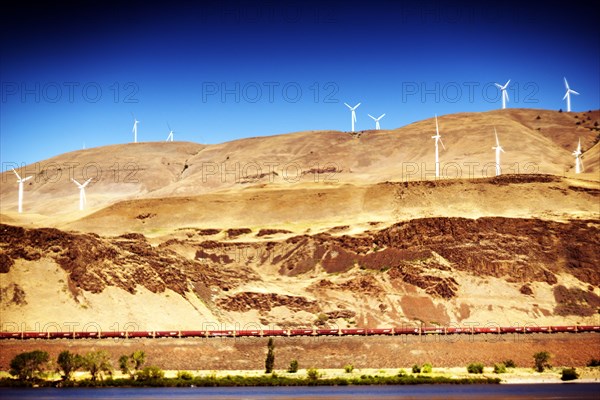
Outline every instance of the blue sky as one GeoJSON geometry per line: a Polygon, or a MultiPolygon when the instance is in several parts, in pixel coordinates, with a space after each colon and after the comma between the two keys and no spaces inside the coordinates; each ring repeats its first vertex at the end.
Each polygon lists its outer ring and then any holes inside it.
{"type": "Polygon", "coordinates": [[[110,2],[62,2],[52,5],[26,1],[2,11],[0,51],[0,154],[3,171],[15,164],[30,163],[78,149],[132,141],[133,112],[139,121],[139,141],[162,141],[168,136],[167,121],[175,131],[175,139],[213,144],[244,137],[308,130],[350,130],[350,112],[342,103],[363,103],[357,110],[357,130],[374,128],[374,123],[367,115],[387,114],[381,121],[382,128],[396,128],[431,116],[466,111],[482,111],[500,108],[500,96],[493,83],[511,81],[509,107],[565,109],[563,75],[580,95],[571,98],[574,112],[600,108],[600,28],[587,2],[546,2],[542,5],[503,3],[369,1],[364,3],[307,1],[283,6],[276,1],[254,2],[172,2],[155,5],[149,2],[131,2],[126,5],[110,2]]]}

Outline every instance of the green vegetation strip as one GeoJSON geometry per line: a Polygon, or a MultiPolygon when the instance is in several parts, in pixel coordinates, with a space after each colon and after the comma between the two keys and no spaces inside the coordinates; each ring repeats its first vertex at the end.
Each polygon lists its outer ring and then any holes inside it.
{"type": "Polygon", "coordinates": [[[383,376],[364,375],[356,378],[299,378],[281,377],[274,374],[249,377],[245,376],[205,377],[165,378],[141,380],[127,379],[109,379],[92,381],[91,379],[71,381],[57,381],[41,380],[25,381],[7,378],[0,379],[0,387],[30,387],[34,386],[47,387],[188,387],[192,386],[201,387],[256,386],[336,386],[359,385],[405,385],[428,384],[499,384],[501,379],[488,377],[474,378],[461,378],[435,377],[419,375],[383,376]]]}

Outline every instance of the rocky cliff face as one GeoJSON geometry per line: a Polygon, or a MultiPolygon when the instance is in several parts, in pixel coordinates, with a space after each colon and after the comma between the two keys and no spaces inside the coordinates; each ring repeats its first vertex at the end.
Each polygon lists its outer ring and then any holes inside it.
{"type": "MultiPolygon", "coordinates": [[[[349,325],[377,325],[418,320],[428,323],[444,323],[469,319],[475,310],[501,308],[506,312],[521,312],[521,318],[541,316],[549,318],[570,317],[576,318],[593,317],[600,306],[600,298],[593,292],[600,284],[600,224],[594,220],[548,221],[543,220],[490,217],[477,219],[455,218],[427,218],[408,221],[354,235],[308,234],[273,240],[263,230],[261,235],[239,228],[222,240],[210,240],[219,230],[190,230],[179,238],[152,243],[142,233],[103,238],[95,234],[67,232],[51,228],[29,229],[7,225],[0,225],[0,261],[2,305],[12,314],[37,295],[23,290],[15,274],[22,261],[52,260],[68,275],[68,288],[74,301],[81,301],[91,294],[101,293],[111,286],[121,289],[123,301],[143,288],[153,293],[174,292],[183,298],[197,297],[224,323],[254,319],[262,325],[303,326],[327,322],[349,325]],[[514,289],[518,301],[510,304],[498,298],[498,281],[514,289]],[[489,300],[470,293],[474,284],[489,289],[489,300]]],[[[175,325],[186,326],[183,321],[174,321],[175,325]]],[[[152,321],[141,321],[150,327],[152,321]]]]}

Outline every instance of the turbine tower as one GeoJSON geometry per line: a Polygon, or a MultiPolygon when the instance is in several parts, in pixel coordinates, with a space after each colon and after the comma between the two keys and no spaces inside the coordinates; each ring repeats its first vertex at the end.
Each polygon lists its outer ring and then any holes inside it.
{"type": "Polygon", "coordinates": [[[508,94],[506,90],[510,82],[510,78],[503,86],[497,83],[494,84],[501,90],[502,102],[502,109],[504,109],[506,108],[506,104],[509,100],[508,94]]]}
{"type": "Polygon", "coordinates": [[[140,122],[135,117],[133,113],[132,114],[132,115],[134,119],[134,123],[132,131],[134,135],[134,143],[137,143],[137,126],[140,122]]]}
{"type": "Polygon", "coordinates": [[[582,153],[581,148],[581,142],[579,138],[578,146],[576,150],[572,153],[575,158],[575,173],[578,174],[582,172],[583,170],[583,163],[581,157],[580,157],[582,153]]]}
{"type": "Polygon", "coordinates": [[[501,175],[500,160],[500,152],[505,152],[501,146],[500,145],[498,137],[495,126],[494,128],[495,135],[496,141],[496,146],[491,148],[495,150],[495,164],[496,176],[497,176],[501,175]]]}
{"type": "Polygon", "coordinates": [[[376,125],[375,129],[378,130],[380,130],[380,125],[379,120],[383,118],[385,115],[385,113],[383,114],[377,118],[374,117],[369,114],[367,115],[374,120],[376,125]]]}
{"type": "Polygon", "coordinates": [[[169,124],[167,123],[169,130],[170,131],[168,136],[166,140],[166,142],[170,141],[173,142],[173,138],[174,138],[173,136],[174,132],[171,128],[169,124]]]}
{"type": "Polygon", "coordinates": [[[436,140],[435,141],[435,174],[436,178],[439,178],[439,165],[440,167],[439,158],[439,149],[438,142],[442,144],[443,149],[445,150],[445,147],[441,139],[441,136],[439,132],[439,128],[438,124],[437,115],[435,115],[436,125],[436,135],[431,137],[436,140]]]}
{"type": "Polygon", "coordinates": [[[83,210],[86,202],[85,189],[85,188],[89,183],[92,179],[93,178],[90,178],[87,180],[82,184],[77,181],[78,180],[72,179],[72,181],[78,186],[80,195],[79,202],[79,210],[83,210]]]}
{"type": "Polygon", "coordinates": [[[576,91],[571,89],[570,88],[566,79],[565,77],[564,80],[565,85],[566,89],[566,92],[564,97],[563,98],[564,101],[566,98],[567,104],[567,112],[569,112],[571,111],[571,107],[570,94],[573,94],[578,95],[580,94],[576,91]]]}
{"type": "Polygon", "coordinates": [[[344,103],[351,111],[351,124],[352,128],[351,131],[354,132],[355,128],[356,116],[355,109],[359,107],[361,103],[359,102],[358,104],[353,107],[352,107],[346,103],[344,103]]]}
{"type": "Polygon", "coordinates": [[[32,176],[29,176],[25,178],[21,178],[14,168],[13,167],[13,171],[17,177],[18,187],[18,213],[22,213],[23,194],[24,188],[24,182],[32,178],[32,176]]]}

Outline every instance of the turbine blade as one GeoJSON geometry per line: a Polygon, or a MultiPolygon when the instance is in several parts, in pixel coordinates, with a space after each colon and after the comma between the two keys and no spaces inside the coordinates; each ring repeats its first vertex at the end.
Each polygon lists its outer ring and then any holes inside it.
{"type": "Polygon", "coordinates": [[[439,135],[439,128],[438,123],[437,114],[435,115],[436,125],[436,135],[440,136],[439,135]]]}
{"type": "Polygon", "coordinates": [[[496,83],[495,82],[495,86],[496,86],[501,89],[502,89],[502,86],[500,84],[496,83]]]}
{"type": "Polygon", "coordinates": [[[90,178],[84,182],[82,186],[84,187],[86,186],[91,182],[92,178],[90,178]]]}
{"type": "Polygon", "coordinates": [[[34,176],[29,176],[23,179],[21,180],[24,182],[32,178],[34,176]]]}
{"type": "Polygon", "coordinates": [[[580,95],[579,94],[578,92],[574,90],[570,90],[570,92],[576,95],[580,95]]]}
{"type": "Polygon", "coordinates": [[[378,117],[378,120],[384,117],[386,114],[385,113],[383,114],[382,115],[378,117]]]}
{"type": "Polygon", "coordinates": [[[506,90],[503,91],[503,92],[506,98],[506,102],[509,102],[509,98],[508,94],[506,90]]]}
{"type": "Polygon", "coordinates": [[[440,143],[441,143],[444,150],[446,150],[442,140],[440,135],[439,139],[440,143]]]}
{"type": "Polygon", "coordinates": [[[509,84],[511,80],[510,78],[506,83],[503,88],[506,89],[509,84]]]}
{"type": "Polygon", "coordinates": [[[81,184],[76,180],[72,178],[72,180],[75,184],[76,183],[77,186],[81,187],[81,184]]]}
{"type": "Polygon", "coordinates": [[[566,79],[566,77],[562,78],[564,79],[565,86],[567,90],[569,90],[569,86],[568,83],[566,79]]]}
{"type": "Polygon", "coordinates": [[[343,104],[346,105],[349,109],[353,109],[352,108],[349,104],[345,103],[343,104]]]}
{"type": "Polygon", "coordinates": [[[567,91],[564,96],[563,99],[564,101],[568,96],[569,98],[570,93],[571,92],[567,91]]]}
{"type": "Polygon", "coordinates": [[[377,119],[371,115],[369,114],[367,115],[375,121],[377,121],[377,119]]]}
{"type": "Polygon", "coordinates": [[[354,109],[358,108],[361,104],[360,101],[358,104],[354,106],[354,109]]]}
{"type": "Polygon", "coordinates": [[[12,169],[15,174],[20,182],[21,178],[19,174],[18,174],[14,168],[12,169]]]}

